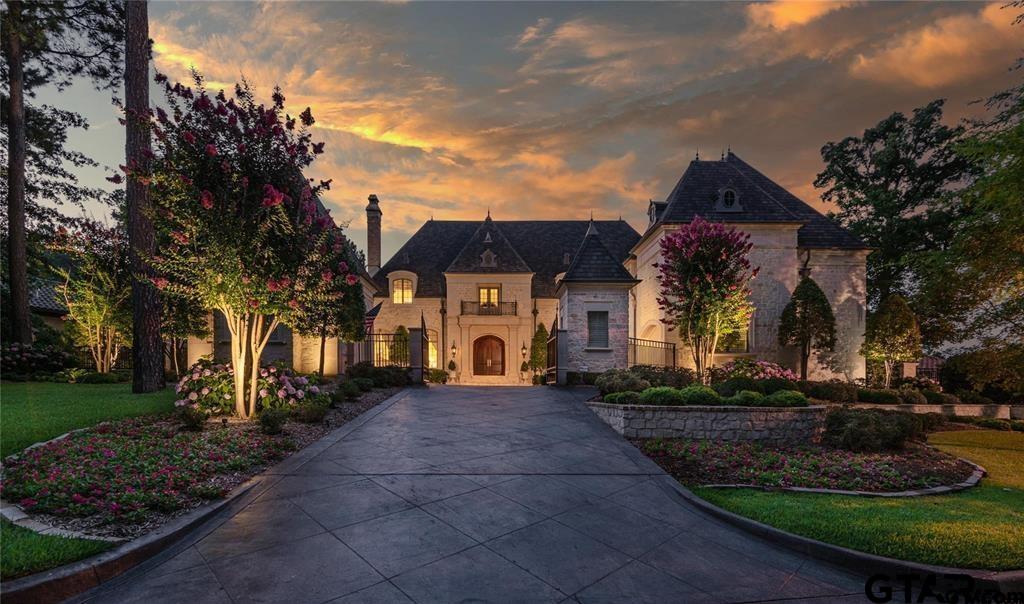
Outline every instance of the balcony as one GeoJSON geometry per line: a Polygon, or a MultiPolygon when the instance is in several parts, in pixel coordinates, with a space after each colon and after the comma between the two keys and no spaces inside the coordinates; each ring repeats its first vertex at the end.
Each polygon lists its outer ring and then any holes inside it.
{"type": "Polygon", "coordinates": [[[481,303],[477,301],[461,301],[461,315],[491,316],[513,316],[517,314],[517,303],[514,301],[508,302],[486,303],[481,303]]]}

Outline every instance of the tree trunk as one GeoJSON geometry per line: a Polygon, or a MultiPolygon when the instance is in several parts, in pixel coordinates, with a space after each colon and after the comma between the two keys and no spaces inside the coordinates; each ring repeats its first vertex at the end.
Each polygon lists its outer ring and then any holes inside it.
{"type": "Polygon", "coordinates": [[[148,215],[150,205],[147,187],[134,174],[149,175],[151,150],[149,119],[148,74],[149,50],[147,1],[126,2],[125,95],[126,123],[126,154],[127,164],[133,172],[127,180],[126,197],[128,209],[128,225],[132,275],[132,325],[133,329],[132,364],[133,370],[132,391],[136,393],[152,392],[164,388],[163,345],[160,332],[162,308],[159,292],[146,279],[152,273],[146,259],[155,253],[155,238],[153,225],[148,215]]]}
{"type": "Polygon", "coordinates": [[[319,362],[319,375],[321,378],[324,376],[325,354],[326,330],[326,326],[321,330],[320,337],[319,362]]]}
{"type": "Polygon", "coordinates": [[[810,348],[809,343],[803,343],[801,350],[801,380],[807,380],[809,359],[810,353],[810,348]]]}
{"type": "Polygon", "coordinates": [[[25,199],[26,128],[24,104],[24,79],[21,13],[22,2],[18,0],[9,0],[3,35],[7,44],[7,60],[9,75],[9,107],[7,116],[8,138],[8,237],[9,287],[11,298],[10,307],[4,310],[9,313],[12,326],[12,341],[24,344],[32,344],[32,334],[28,295],[25,199]]]}

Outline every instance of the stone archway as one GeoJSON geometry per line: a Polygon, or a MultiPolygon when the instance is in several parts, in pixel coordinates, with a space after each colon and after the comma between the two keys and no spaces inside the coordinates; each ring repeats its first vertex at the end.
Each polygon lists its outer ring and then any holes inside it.
{"type": "Polygon", "coordinates": [[[477,376],[501,376],[505,374],[505,342],[494,335],[486,335],[475,340],[473,344],[473,374],[477,376]]]}

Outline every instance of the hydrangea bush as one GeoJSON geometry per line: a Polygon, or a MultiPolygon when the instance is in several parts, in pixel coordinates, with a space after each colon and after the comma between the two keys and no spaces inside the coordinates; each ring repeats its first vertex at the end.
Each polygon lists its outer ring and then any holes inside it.
{"type": "MultiPolygon", "coordinates": [[[[201,360],[190,369],[177,384],[176,391],[179,397],[174,404],[180,409],[188,408],[201,411],[207,415],[228,415],[234,411],[234,371],[231,365],[215,363],[209,360],[201,360]]],[[[317,402],[328,404],[328,400],[312,378],[295,373],[292,369],[276,365],[270,365],[259,368],[257,384],[258,411],[270,408],[291,410],[304,403],[317,402]]]]}
{"type": "Polygon", "coordinates": [[[6,375],[14,374],[25,375],[39,373],[56,372],[74,364],[74,358],[62,349],[52,346],[34,346],[30,344],[11,343],[3,345],[0,349],[0,371],[6,375]]]}
{"type": "Polygon", "coordinates": [[[800,379],[794,372],[780,365],[768,361],[749,359],[744,358],[731,361],[723,364],[718,372],[724,380],[735,377],[744,377],[757,380],[777,378],[795,381],[800,379]]]}

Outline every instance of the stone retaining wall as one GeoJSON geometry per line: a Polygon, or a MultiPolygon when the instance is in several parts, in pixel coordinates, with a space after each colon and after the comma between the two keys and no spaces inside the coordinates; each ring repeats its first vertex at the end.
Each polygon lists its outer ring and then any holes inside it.
{"type": "Polygon", "coordinates": [[[620,434],[628,438],[683,438],[728,441],[753,441],[774,444],[790,444],[805,443],[817,440],[823,430],[827,408],[823,406],[786,408],[719,406],[670,406],[618,405],[599,402],[587,402],[588,407],[620,434]]]}
{"type": "Polygon", "coordinates": [[[913,405],[877,404],[857,402],[854,407],[910,412],[917,414],[932,413],[940,413],[947,416],[953,416],[982,417],[1004,419],[1024,419],[1024,406],[1018,405],[984,404],[952,404],[948,405],[936,404],[913,405]]]}

